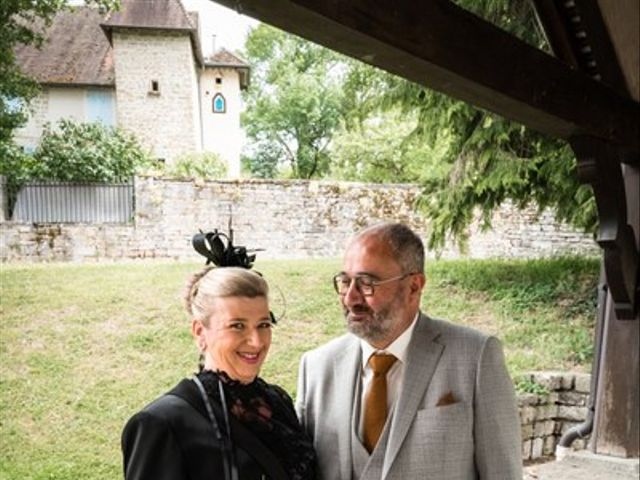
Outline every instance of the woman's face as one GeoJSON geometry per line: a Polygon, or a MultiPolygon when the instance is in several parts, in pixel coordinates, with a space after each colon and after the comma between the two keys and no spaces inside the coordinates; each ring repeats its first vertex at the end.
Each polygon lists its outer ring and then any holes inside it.
{"type": "Polygon", "coordinates": [[[251,382],[257,376],[269,350],[272,334],[271,330],[272,326],[267,299],[263,296],[254,298],[244,297],[228,297],[216,299],[206,327],[198,320],[193,321],[192,331],[205,355],[205,368],[212,370],[222,370],[232,379],[247,383],[251,382]]]}

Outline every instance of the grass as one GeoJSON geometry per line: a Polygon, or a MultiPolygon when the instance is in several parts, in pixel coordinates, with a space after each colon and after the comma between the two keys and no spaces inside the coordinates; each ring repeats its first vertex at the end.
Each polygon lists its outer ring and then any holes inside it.
{"type": "MultiPolygon", "coordinates": [[[[195,370],[197,354],[189,333],[189,323],[181,308],[180,289],[187,274],[200,268],[198,264],[155,263],[81,265],[3,265],[0,275],[0,479],[39,480],[121,479],[120,432],[128,416],[195,370]]],[[[588,370],[590,361],[598,262],[592,259],[565,258],[533,261],[430,261],[423,307],[431,315],[471,326],[502,337],[511,374],[528,370],[561,369],[588,370]]],[[[269,381],[279,383],[295,396],[297,365],[300,354],[344,332],[341,312],[329,280],[339,266],[338,260],[259,262],[255,268],[264,273],[274,291],[273,308],[277,316],[287,311],[274,332],[274,342],[262,375],[269,381]]]]}

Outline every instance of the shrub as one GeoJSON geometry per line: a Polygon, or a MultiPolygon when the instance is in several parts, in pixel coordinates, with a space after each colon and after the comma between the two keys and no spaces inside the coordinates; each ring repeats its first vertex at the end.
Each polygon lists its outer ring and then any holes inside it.
{"type": "Polygon", "coordinates": [[[152,163],[151,157],[141,146],[133,135],[117,128],[107,127],[99,123],[77,123],[67,120],[61,120],[54,129],[47,123],[39,146],[34,155],[36,161],[30,175],[30,179],[40,179],[75,182],[123,182],[129,180],[139,169],[152,163]]]}
{"type": "Polygon", "coordinates": [[[216,154],[212,152],[204,152],[200,153],[183,155],[170,165],[165,166],[160,172],[166,177],[172,178],[189,179],[194,178],[205,179],[214,179],[225,178],[227,174],[227,167],[225,162],[216,154]]]}
{"type": "Polygon", "coordinates": [[[548,388],[538,383],[534,380],[528,377],[519,377],[515,379],[515,388],[518,393],[529,393],[538,395],[543,396],[549,395],[550,392],[548,388]]]}

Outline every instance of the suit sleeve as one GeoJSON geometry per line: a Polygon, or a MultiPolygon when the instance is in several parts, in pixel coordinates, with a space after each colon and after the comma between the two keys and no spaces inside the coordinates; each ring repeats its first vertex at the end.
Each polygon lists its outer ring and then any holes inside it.
{"type": "Polygon", "coordinates": [[[522,480],[522,468],[520,424],[513,383],[507,371],[500,341],[491,336],[485,343],[479,362],[476,380],[474,406],[474,426],[475,460],[480,480],[502,479],[507,480],[522,480]]]}
{"type": "Polygon", "coordinates": [[[124,464],[124,480],[173,480],[185,477],[182,452],[168,423],[164,420],[148,412],[142,411],[133,416],[126,425],[122,435],[122,448],[124,464]]]}
{"type": "Polygon", "coordinates": [[[305,402],[306,386],[306,353],[300,360],[298,376],[295,407],[296,412],[301,425],[306,432],[310,434],[306,420],[305,402]]]}

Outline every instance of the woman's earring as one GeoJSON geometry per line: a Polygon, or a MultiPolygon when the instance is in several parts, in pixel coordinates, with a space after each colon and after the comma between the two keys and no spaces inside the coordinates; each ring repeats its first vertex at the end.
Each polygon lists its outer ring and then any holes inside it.
{"type": "Polygon", "coordinates": [[[204,370],[205,362],[205,358],[203,353],[200,353],[198,361],[198,371],[201,372],[204,370]]]}

